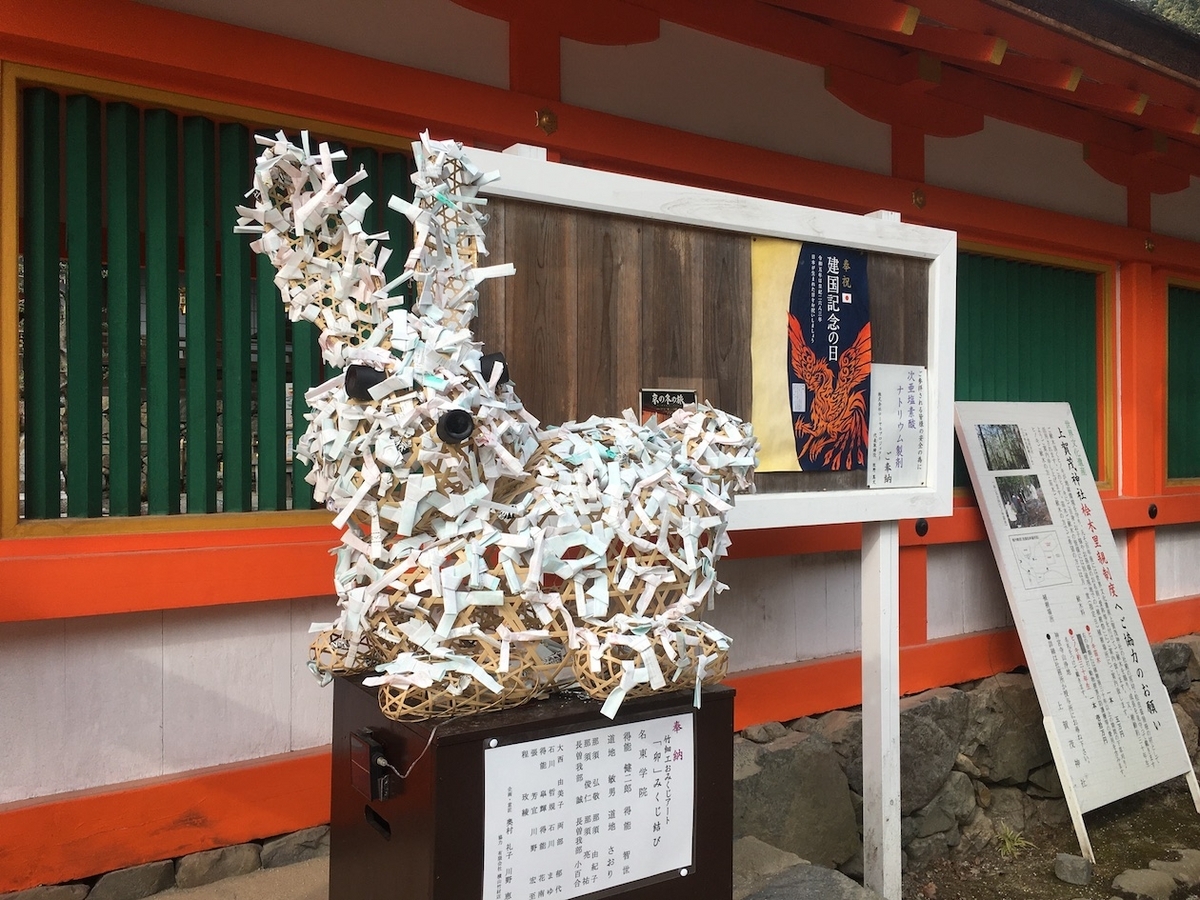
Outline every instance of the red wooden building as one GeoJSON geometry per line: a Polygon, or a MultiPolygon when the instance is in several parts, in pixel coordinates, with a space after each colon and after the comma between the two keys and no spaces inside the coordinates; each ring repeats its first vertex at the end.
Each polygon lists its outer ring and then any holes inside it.
{"type": "MultiPolygon", "coordinates": [[[[391,3],[254,0],[0,0],[0,621],[0,893],[327,822],[329,702],[304,667],[308,622],[330,617],[333,530],[290,467],[290,422],[303,416],[302,388],[320,375],[309,336],[231,290],[257,290],[223,218],[243,189],[252,130],[305,128],[346,145],[384,191],[404,189],[407,144],[421,129],[490,149],[534,143],[562,162],[857,213],[893,209],[907,221],[959,232],[958,398],[1071,401],[1151,640],[1200,631],[1200,170],[1200,40],[1116,0],[928,0],[918,8],[893,0],[407,0],[391,3]]],[[[734,636],[738,727],[858,703],[858,526],[737,532],[714,622],[734,636]]],[[[949,518],[901,525],[901,684],[906,693],[1008,670],[1022,662],[975,502],[964,487],[949,518]]],[[[569,329],[558,336],[567,355],[589,336],[569,329]]]]}

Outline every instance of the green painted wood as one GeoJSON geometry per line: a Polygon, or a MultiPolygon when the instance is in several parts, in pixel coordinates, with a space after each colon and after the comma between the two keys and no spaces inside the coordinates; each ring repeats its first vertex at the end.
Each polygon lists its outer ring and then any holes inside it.
{"type": "MultiPolygon", "coordinates": [[[[413,198],[413,185],[411,181],[414,163],[410,154],[395,152],[383,154],[381,166],[381,188],[376,196],[376,200],[382,214],[382,227],[389,235],[389,244],[393,251],[383,270],[386,282],[390,282],[403,273],[405,261],[412,247],[412,226],[406,216],[388,207],[388,202],[392,196],[398,196],[410,202],[413,198]]],[[[403,294],[406,299],[405,307],[411,307],[411,285],[406,284],[393,292],[403,294]]],[[[487,261],[481,261],[480,265],[487,265],[487,261]]]]}
{"type": "MultiPolygon", "coordinates": [[[[344,182],[352,171],[349,157],[350,149],[343,143],[336,141],[330,141],[330,147],[332,151],[340,150],[346,153],[347,158],[343,160],[335,160],[334,165],[335,174],[340,182],[344,182]]],[[[320,361],[320,372],[319,381],[325,381],[335,376],[340,370],[322,360],[318,351],[318,357],[320,361]]],[[[351,197],[355,196],[363,189],[360,184],[351,189],[351,197]]]]}
{"type": "MultiPolygon", "coordinates": [[[[959,400],[998,401],[1069,401],[1093,471],[1097,468],[1098,428],[1097,287],[1095,273],[968,253],[959,253],[958,272],[955,397],[959,400]]],[[[965,467],[957,467],[956,483],[967,484],[965,467]]]]}
{"type": "Polygon", "coordinates": [[[242,512],[252,510],[252,441],[251,292],[252,288],[249,241],[246,235],[233,233],[237,218],[236,206],[245,204],[244,192],[251,182],[250,167],[252,151],[249,129],[239,123],[224,123],[219,128],[220,179],[220,221],[221,273],[220,284],[222,332],[221,339],[221,445],[223,510],[242,512]]]}
{"type": "MultiPolygon", "coordinates": [[[[315,325],[305,320],[292,323],[292,424],[291,447],[293,451],[299,439],[304,433],[308,424],[305,417],[310,408],[304,397],[305,392],[323,380],[318,340],[319,332],[315,325]]],[[[304,479],[312,467],[293,455],[292,472],[292,507],[296,509],[313,509],[313,486],[304,479]]]]}
{"type": "Polygon", "coordinates": [[[137,516],[141,510],[141,391],[141,286],[139,196],[140,192],[139,111],[127,103],[109,103],[106,108],[108,198],[107,211],[107,273],[109,428],[109,457],[110,461],[109,510],[112,516],[137,516]]]}
{"type": "Polygon", "coordinates": [[[23,90],[24,291],[23,364],[25,427],[25,490],[24,517],[32,519],[57,518],[60,514],[60,418],[59,331],[60,165],[59,95],[40,87],[23,90]]]}
{"type": "Polygon", "coordinates": [[[146,223],[145,231],[146,263],[147,492],[149,514],[171,514],[180,512],[180,378],[179,363],[180,297],[178,195],[178,119],[167,110],[148,110],[144,118],[145,142],[144,167],[146,223]]]}
{"type": "Polygon", "coordinates": [[[211,513],[217,510],[217,392],[216,328],[217,324],[216,251],[214,212],[216,166],[213,122],[204,117],[192,116],[183,120],[183,190],[185,285],[187,451],[186,468],[187,506],[189,513],[202,512],[211,513]]]}
{"type": "Polygon", "coordinates": [[[1167,474],[1169,478],[1200,478],[1200,291],[1172,286],[1168,293],[1167,402],[1167,474]]]}
{"type": "Polygon", "coordinates": [[[285,411],[286,360],[285,355],[285,311],[273,281],[274,270],[267,258],[260,255],[256,261],[257,274],[255,303],[257,372],[256,391],[258,421],[257,440],[257,479],[258,487],[257,508],[261,510],[281,510],[287,507],[285,411]]]}
{"type": "Polygon", "coordinates": [[[85,95],[71,95],[66,100],[66,227],[68,265],[67,324],[67,514],[72,517],[99,517],[103,512],[102,322],[104,302],[102,272],[101,177],[101,108],[98,101],[85,95]]]}

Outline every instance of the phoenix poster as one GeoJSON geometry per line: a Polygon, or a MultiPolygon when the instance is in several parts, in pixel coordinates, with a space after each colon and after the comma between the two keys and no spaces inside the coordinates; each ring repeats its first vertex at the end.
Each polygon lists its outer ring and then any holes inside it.
{"type": "Polygon", "coordinates": [[[791,289],[787,330],[787,361],[790,402],[796,454],[801,469],[839,471],[865,469],[867,460],[871,350],[871,339],[866,254],[848,249],[805,243],[801,248],[791,289]]]}

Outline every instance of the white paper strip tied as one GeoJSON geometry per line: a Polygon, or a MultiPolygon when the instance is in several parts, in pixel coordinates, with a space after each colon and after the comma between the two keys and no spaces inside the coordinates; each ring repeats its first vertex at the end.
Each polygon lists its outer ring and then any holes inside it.
{"type": "Polygon", "coordinates": [[[387,202],[413,223],[414,241],[402,274],[385,283],[386,235],[368,234],[372,200],[365,193],[346,199],[362,170],[339,182],[332,165],[346,156],[322,144],[314,155],[305,134],[297,147],[282,134],[258,139],[263,148],[237,230],[255,235],[254,249],[267,255],[277,270],[275,281],[290,317],[315,322],[324,360],[335,367],[362,366],[380,373],[362,401],[349,397],[342,373],[306,392],[308,428],[296,447],[318,500],[327,504],[343,534],[334,575],[342,613],[335,623],[324,623],[313,644],[312,667],[321,674],[369,673],[386,714],[401,718],[458,714],[518,703],[557,687],[578,682],[614,716],[624,699],[657,689],[686,688],[724,674],[729,639],[688,617],[720,588],[712,566],[728,545],[724,522],[732,493],[748,489],[757,445],[745,423],[702,404],[678,411],[665,423],[641,424],[634,413],[544,427],[524,409],[511,383],[500,384],[499,366],[486,379],[471,328],[482,280],[514,274],[511,264],[477,265],[485,253],[480,186],[498,176],[472,167],[457,143],[421,136],[414,151],[413,198],[387,202]],[[444,443],[437,435],[438,420],[452,410],[469,414],[474,431],[459,444],[444,443]],[[413,297],[411,310],[404,309],[403,289],[413,297]]]}

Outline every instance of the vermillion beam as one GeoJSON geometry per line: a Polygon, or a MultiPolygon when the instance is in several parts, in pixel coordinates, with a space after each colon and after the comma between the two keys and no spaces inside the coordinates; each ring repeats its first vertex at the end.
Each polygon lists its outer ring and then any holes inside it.
{"type": "Polygon", "coordinates": [[[993,75],[1026,85],[1037,87],[1046,87],[1073,93],[1078,86],[1084,73],[1081,67],[1051,60],[1029,57],[1009,52],[1006,53],[998,71],[993,69],[985,70],[989,76],[993,75]]]}
{"type": "Polygon", "coordinates": [[[755,0],[637,0],[638,4],[654,11],[665,20],[709,34],[810,64],[824,66],[837,63],[882,80],[893,80],[896,65],[902,54],[885,44],[836,28],[814,19],[755,0]]]}
{"type": "Polygon", "coordinates": [[[1192,103],[1194,89],[1184,83],[1099,48],[1068,37],[1026,17],[1009,12],[990,3],[965,3],[960,0],[923,0],[921,6],[923,14],[952,27],[984,33],[1004,34],[1013,49],[1029,57],[1057,61],[1080,67],[1091,78],[1099,82],[1136,88],[1151,95],[1159,102],[1182,109],[1192,103]]]}
{"type": "Polygon", "coordinates": [[[600,45],[625,45],[654,41],[659,35],[659,17],[648,11],[639,4],[622,0],[607,0],[603,3],[563,3],[559,0],[453,0],[459,5],[488,16],[506,21],[540,19],[558,34],[571,40],[600,45]]]}
{"type": "Polygon", "coordinates": [[[912,34],[890,33],[882,30],[852,25],[846,26],[866,37],[885,40],[916,50],[921,50],[942,58],[947,61],[968,61],[999,66],[1005,57],[1008,46],[1006,39],[992,35],[945,27],[922,20],[912,34]]]}
{"type": "Polygon", "coordinates": [[[1104,84],[1083,79],[1071,95],[1079,103],[1104,111],[1108,111],[1137,116],[1141,115],[1150,99],[1148,94],[1111,84],[1104,84]]]}
{"type": "Polygon", "coordinates": [[[947,137],[959,137],[977,132],[983,128],[983,114],[976,109],[939,99],[928,93],[917,92],[850,71],[831,66],[825,69],[825,86],[829,92],[856,111],[877,121],[911,128],[932,136],[947,137]]]}
{"type": "Polygon", "coordinates": [[[766,0],[772,5],[846,24],[905,35],[913,35],[920,16],[920,10],[916,7],[891,0],[869,0],[865,2],[845,2],[841,0],[766,0]]]}

